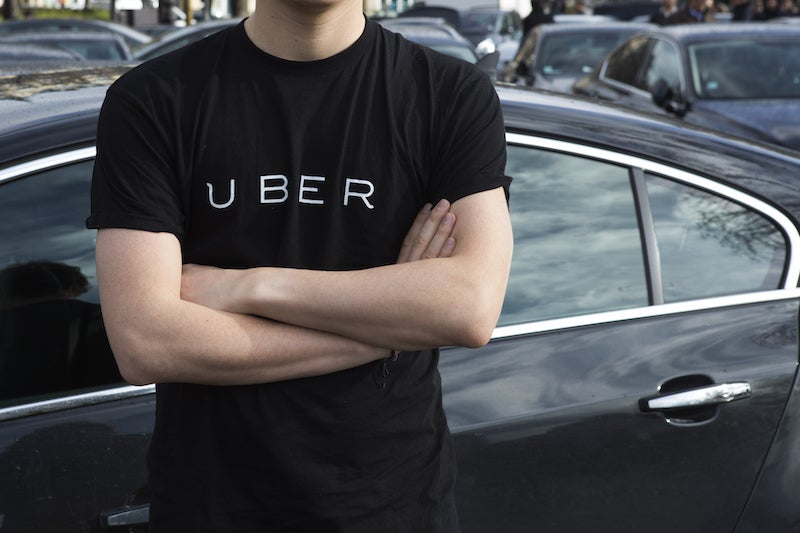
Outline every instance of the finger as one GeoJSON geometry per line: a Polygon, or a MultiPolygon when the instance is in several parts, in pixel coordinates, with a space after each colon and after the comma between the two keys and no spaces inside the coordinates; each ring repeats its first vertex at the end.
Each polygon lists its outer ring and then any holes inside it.
{"type": "Polygon", "coordinates": [[[403,241],[398,258],[397,263],[401,263],[408,262],[411,251],[414,246],[421,231],[432,210],[432,206],[430,203],[426,203],[416,217],[412,225],[403,241]]]}
{"type": "Polygon", "coordinates": [[[456,215],[448,211],[443,217],[436,229],[435,233],[430,242],[427,248],[422,255],[423,258],[447,257],[452,253],[452,249],[447,249],[448,244],[454,247],[455,240],[452,235],[456,222],[456,215]],[[452,239],[452,243],[448,242],[452,239]]]}
{"type": "Polygon", "coordinates": [[[443,247],[438,257],[450,257],[454,251],[456,244],[456,240],[452,237],[447,238],[443,247]]]}
{"type": "MultiPolygon", "coordinates": [[[[440,225],[445,216],[449,212],[450,204],[447,200],[442,199],[433,207],[419,230],[418,235],[410,235],[412,239],[412,244],[409,250],[407,261],[414,261],[426,257],[426,253],[439,233],[440,229],[440,225]]],[[[443,240],[436,243],[435,246],[441,247],[443,240]]],[[[451,227],[447,235],[452,231],[451,227]]]]}

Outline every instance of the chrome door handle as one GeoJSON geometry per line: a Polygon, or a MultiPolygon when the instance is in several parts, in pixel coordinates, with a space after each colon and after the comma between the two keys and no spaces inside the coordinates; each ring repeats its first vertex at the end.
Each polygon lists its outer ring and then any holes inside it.
{"type": "Polygon", "coordinates": [[[750,384],[746,382],[729,383],[717,384],[695,389],[665,395],[648,399],[646,403],[646,410],[655,411],[674,409],[682,409],[694,407],[708,406],[731,402],[750,397],[752,392],[750,384]]]}
{"type": "Polygon", "coordinates": [[[104,512],[100,514],[99,519],[101,528],[107,528],[124,526],[147,525],[149,522],[149,504],[127,506],[109,511],[104,512]]]}

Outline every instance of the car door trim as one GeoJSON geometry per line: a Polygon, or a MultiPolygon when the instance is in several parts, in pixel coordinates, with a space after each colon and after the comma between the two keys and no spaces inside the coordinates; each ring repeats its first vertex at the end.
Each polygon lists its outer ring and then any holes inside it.
{"type": "Polygon", "coordinates": [[[0,169],[0,184],[6,181],[26,176],[33,173],[68,164],[91,159],[96,156],[96,147],[92,146],[59,153],[18,164],[4,169],[0,169]]]}
{"type": "Polygon", "coordinates": [[[648,172],[660,175],[714,193],[760,213],[774,222],[781,230],[787,242],[789,260],[784,272],[783,289],[796,288],[800,277],[800,260],[796,256],[796,251],[800,249],[800,235],[797,228],[788,217],[775,207],[742,191],[714,180],[696,175],[661,163],[655,162],[639,157],[569,142],[509,132],[506,136],[508,144],[548,149],[565,153],[575,154],[648,172]]]}
{"type": "Polygon", "coordinates": [[[9,407],[0,409],[0,421],[13,419],[65,410],[78,407],[88,406],[147,395],[155,393],[155,385],[140,386],[124,385],[91,392],[67,396],[9,407]]]}

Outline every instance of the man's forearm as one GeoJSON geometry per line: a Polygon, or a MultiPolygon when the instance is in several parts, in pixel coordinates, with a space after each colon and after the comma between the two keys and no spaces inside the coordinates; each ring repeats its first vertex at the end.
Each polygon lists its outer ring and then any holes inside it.
{"type": "Polygon", "coordinates": [[[396,349],[407,350],[447,345],[479,346],[488,341],[501,308],[510,262],[512,243],[510,224],[503,191],[499,189],[461,200],[453,206],[458,222],[453,234],[458,242],[453,256],[355,271],[335,272],[272,268],[261,268],[233,271],[202,268],[184,270],[186,298],[213,307],[262,316],[313,329],[323,330],[371,344],[396,349]]]}
{"type": "Polygon", "coordinates": [[[388,355],[387,351],[330,333],[306,329],[298,326],[216,310],[180,299],[181,262],[179,245],[175,236],[128,230],[100,230],[97,240],[97,265],[103,315],[112,349],[124,378],[134,384],[172,381],[211,384],[250,384],[323,374],[357,366],[388,355]]]}

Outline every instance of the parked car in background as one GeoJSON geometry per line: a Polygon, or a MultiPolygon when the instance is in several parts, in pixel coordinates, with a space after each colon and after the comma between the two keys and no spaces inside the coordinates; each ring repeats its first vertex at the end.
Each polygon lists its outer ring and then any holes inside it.
{"type": "Polygon", "coordinates": [[[94,19],[70,18],[33,18],[29,19],[12,20],[0,22],[0,36],[22,33],[34,32],[38,33],[47,32],[91,32],[110,33],[119,35],[123,38],[130,49],[134,50],[152,39],[149,35],[122,24],[94,19]]]}
{"type": "Polygon", "coordinates": [[[43,45],[53,48],[58,48],[75,53],[85,60],[104,61],[130,61],[133,57],[129,48],[121,37],[115,34],[98,32],[30,32],[4,36],[0,36],[0,48],[6,45],[16,44],[43,45]]]}
{"type": "Polygon", "coordinates": [[[479,57],[495,52],[502,43],[510,42],[518,43],[522,37],[522,19],[517,11],[488,8],[475,8],[461,12],[459,32],[467,38],[474,46],[479,57]]]}
{"type": "Polygon", "coordinates": [[[30,62],[50,62],[57,64],[64,62],[79,61],[84,60],[80,55],[72,51],[60,47],[43,44],[27,44],[9,43],[3,42],[3,38],[0,38],[0,69],[7,68],[7,65],[21,65],[30,62]]]}
{"type": "Polygon", "coordinates": [[[134,54],[135,59],[143,61],[153,58],[180,48],[224,29],[238,24],[242,19],[222,19],[199,22],[189,26],[173,29],[156,37],[149,43],[136,50],[134,54]]]}
{"type": "Polygon", "coordinates": [[[442,19],[428,18],[409,18],[382,19],[378,22],[387,29],[401,35],[407,39],[453,57],[475,64],[492,78],[496,76],[498,53],[492,53],[479,58],[471,43],[457,31],[442,19]]]}
{"type": "Polygon", "coordinates": [[[528,34],[511,62],[504,67],[498,79],[507,82],[528,85],[538,88],[570,93],[572,85],[580,78],[592,72],[608,53],[626,39],[640,31],[649,28],[650,24],[641,24],[630,22],[599,22],[594,24],[572,23],[541,24],[537,26],[528,34]]]}
{"type": "Polygon", "coordinates": [[[800,149],[800,26],[763,23],[732,24],[725,23],[676,25],[652,29],[633,37],[616,49],[590,74],[576,82],[572,89],[574,93],[616,102],[636,109],[679,117],[683,123],[700,125],[748,138],[800,149]]]}
{"type": "MultiPolygon", "coordinates": [[[[442,348],[440,366],[445,406],[459,461],[457,496],[463,533],[571,532],[589,529],[619,533],[793,532],[800,520],[795,487],[800,486],[800,385],[797,381],[800,307],[800,161],[793,152],[739,140],[629,109],[577,97],[498,86],[506,123],[515,251],[504,307],[492,340],[483,349],[442,348]]],[[[125,70],[106,68],[0,78],[0,264],[0,523],[6,532],[128,531],[147,522],[146,452],[153,426],[155,388],[126,386],[117,373],[100,318],[94,260],[95,231],[85,230],[97,113],[108,83],[125,70]]]]}
{"type": "Polygon", "coordinates": [[[425,18],[433,18],[442,19],[471,42],[479,57],[494,52],[500,44],[509,41],[514,41],[518,42],[522,35],[522,19],[517,11],[491,8],[457,9],[445,6],[429,5],[423,3],[413,5],[407,10],[400,12],[397,17],[401,19],[411,17],[416,19],[425,18]]]}

